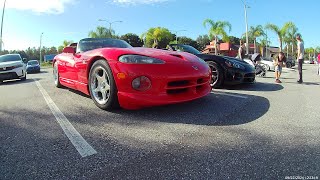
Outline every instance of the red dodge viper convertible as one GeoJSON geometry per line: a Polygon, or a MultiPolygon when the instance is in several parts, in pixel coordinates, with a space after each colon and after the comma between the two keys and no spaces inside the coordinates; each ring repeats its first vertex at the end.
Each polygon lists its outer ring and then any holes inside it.
{"type": "Polygon", "coordinates": [[[132,109],[176,103],[188,101],[203,97],[211,91],[210,83],[211,73],[210,69],[204,61],[196,56],[187,53],[179,52],[172,52],[163,50],[146,48],[134,48],[124,41],[116,39],[100,38],[87,38],[79,41],[79,43],[74,43],[69,46],[64,48],[63,52],[55,57],[53,61],[53,68],[54,82],[56,87],[65,86],[82,92],[91,96],[95,104],[100,108],[106,110],[110,110],[118,106],[127,109],[132,109]]]}

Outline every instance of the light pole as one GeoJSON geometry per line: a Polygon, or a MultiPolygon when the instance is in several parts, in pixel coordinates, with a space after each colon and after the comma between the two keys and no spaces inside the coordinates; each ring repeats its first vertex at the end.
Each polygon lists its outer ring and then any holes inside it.
{"type": "Polygon", "coordinates": [[[117,23],[121,23],[124,21],[115,21],[111,22],[105,19],[100,19],[97,21],[103,21],[109,23],[109,30],[110,36],[112,36],[111,32],[112,24],[117,23]]]}
{"type": "Polygon", "coordinates": [[[246,1],[244,0],[240,0],[243,2],[244,6],[245,19],[246,31],[246,53],[249,54],[249,42],[248,31],[248,27],[247,12],[247,8],[251,8],[246,4],[246,1]]]}
{"type": "Polygon", "coordinates": [[[176,44],[178,44],[178,32],[184,32],[188,30],[179,30],[177,31],[172,31],[175,32],[176,36],[176,44]]]}
{"type": "Polygon", "coordinates": [[[40,36],[40,45],[39,49],[40,51],[40,58],[39,63],[41,63],[42,59],[42,54],[41,50],[42,42],[42,37],[44,33],[42,32],[40,36]]]}
{"type": "Polygon", "coordinates": [[[1,27],[0,38],[0,51],[4,50],[2,49],[3,41],[2,35],[3,33],[3,26],[4,14],[5,10],[6,0],[4,0],[3,10],[2,15],[1,27]]]}

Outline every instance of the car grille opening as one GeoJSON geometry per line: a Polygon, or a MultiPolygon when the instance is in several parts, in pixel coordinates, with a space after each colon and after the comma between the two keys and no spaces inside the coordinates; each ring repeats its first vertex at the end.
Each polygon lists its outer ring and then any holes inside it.
{"type": "Polygon", "coordinates": [[[175,94],[179,94],[187,92],[189,90],[186,88],[182,88],[184,89],[175,89],[167,90],[167,94],[171,94],[171,95],[175,94]]]}
{"type": "Polygon", "coordinates": [[[178,87],[185,86],[189,84],[189,81],[187,80],[184,80],[180,81],[176,81],[170,82],[168,83],[168,87],[178,87]]]}
{"type": "Polygon", "coordinates": [[[14,66],[10,66],[12,67],[0,68],[0,72],[13,70],[15,67],[14,66]]]}
{"type": "Polygon", "coordinates": [[[197,78],[186,80],[172,81],[167,83],[167,94],[172,94],[176,95],[177,94],[196,93],[201,93],[209,85],[210,81],[210,77],[204,77],[200,78],[197,78]]]}

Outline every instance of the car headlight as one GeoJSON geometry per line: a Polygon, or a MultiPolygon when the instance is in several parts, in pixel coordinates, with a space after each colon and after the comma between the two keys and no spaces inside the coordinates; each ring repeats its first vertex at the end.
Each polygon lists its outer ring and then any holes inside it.
{"type": "Polygon", "coordinates": [[[165,64],[165,62],[159,59],[154,58],[146,56],[138,55],[124,55],[119,58],[119,61],[123,63],[134,64],[165,64]]]}
{"type": "Polygon", "coordinates": [[[23,64],[18,64],[20,65],[16,65],[13,67],[18,68],[23,67],[23,64]]]}

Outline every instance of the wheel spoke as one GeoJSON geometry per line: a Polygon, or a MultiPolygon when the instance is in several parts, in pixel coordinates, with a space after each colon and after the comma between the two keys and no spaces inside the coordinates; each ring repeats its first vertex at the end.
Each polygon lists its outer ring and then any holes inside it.
{"type": "Polygon", "coordinates": [[[105,101],[107,100],[107,93],[104,89],[104,91],[101,91],[102,96],[102,100],[105,101]]]}

